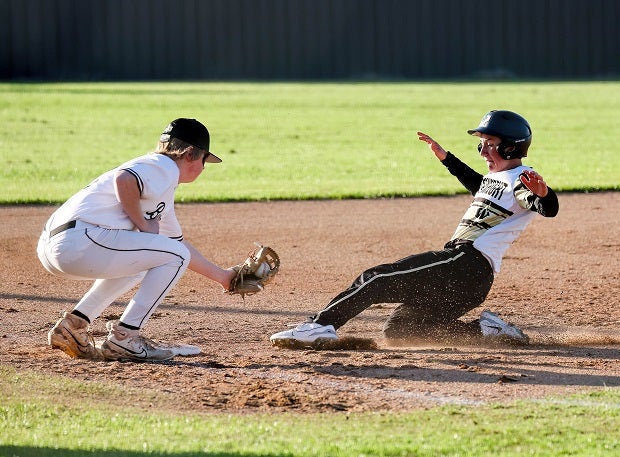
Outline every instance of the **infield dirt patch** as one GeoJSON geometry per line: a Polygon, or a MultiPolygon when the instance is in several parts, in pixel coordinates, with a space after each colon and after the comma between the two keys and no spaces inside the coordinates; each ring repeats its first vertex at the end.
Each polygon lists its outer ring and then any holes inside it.
{"type": "MultiPolygon", "coordinates": [[[[220,287],[189,271],[143,330],[150,338],[201,345],[203,354],[162,363],[114,363],[75,360],[46,346],[46,334],[64,310],[70,310],[91,283],[58,279],[47,273],[36,259],[36,244],[41,228],[54,206],[0,207],[3,222],[0,234],[2,281],[0,288],[0,364],[18,369],[111,383],[161,393],[179,410],[259,412],[274,411],[353,411],[404,410],[447,403],[472,404],[558,396],[620,384],[620,193],[560,194],[560,214],[554,219],[537,218],[510,249],[485,305],[471,313],[472,320],[487,306],[529,333],[532,343],[525,347],[464,344],[432,345],[421,342],[408,347],[387,347],[381,336],[381,325],[395,305],[378,303],[339,330],[341,337],[373,338],[377,349],[290,350],[271,347],[268,336],[315,313],[367,267],[444,246],[470,201],[469,196],[374,200],[200,204],[178,205],[177,212],[187,239],[218,265],[229,266],[242,260],[256,241],[272,246],[281,255],[282,265],[278,277],[260,294],[242,299],[222,293],[220,287]]],[[[119,317],[129,294],[110,307],[93,325],[95,339],[105,337],[105,321],[119,317]]]]}

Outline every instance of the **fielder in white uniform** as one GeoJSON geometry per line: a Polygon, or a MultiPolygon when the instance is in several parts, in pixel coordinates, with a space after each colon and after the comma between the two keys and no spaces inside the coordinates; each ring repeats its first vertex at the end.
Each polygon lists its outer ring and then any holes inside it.
{"type": "Polygon", "coordinates": [[[162,300],[178,282],[188,268],[220,284],[227,289],[235,273],[232,269],[223,269],[209,261],[184,238],[175,213],[174,196],[179,183],[191,183],[198,178],[207,163],[218,163],[222,160],[210,152],[210,137],[207,128],[195,119],[180,118],[171,122],[161,135],[155,152],[133,159],[100,176],[58,208],[46,223],[38,244],[38,257],[47,271],[65,278],[95,280],[94,284],[70,313],[65,312],[48,336],[50,345],[74,357],[95,359],[166,360],[177,354],[167,346],[143,337],[140,332],[162,300]],[[118,321],[107,323],[109,335],[100,348],[96,349],[88,327],[111,303],[139,283],[139,287],[118,321]]]}
{"type": "Polygon", "coordinates": [[[442,249],[409,256],[391,263],[378,265],[365,271],[345,290],[332,299],[324,308],[309,320],[292,329],[279,332],[271,336],[273,345],[290,346],[337,339],[336,329],[375,303],[399,303],[382,328],[384,336],[393,342],[404,341],[454,338],[479,335],[510,340],[511,342],[528,343],[528,337],[517,327],[504,321],[488,310],[483,311],[479,320],[464,323],[459,318],[483,303],[500,268],[503,254],[537,214],[547,217],[555,217],[559,208],[556,194],[536,172],[522,164],[522,157],[526,156],[532,137],[530,125],[524,118],[514,112],[493,110],[485,115],[477,128],[467,132],[480,138],[478,149],[490,172],[483,176],[446,151],[428,135],[418,132],[419,139],[427,143],[437,158],[475,197],[463,216],[451,239],[442,249]]]}

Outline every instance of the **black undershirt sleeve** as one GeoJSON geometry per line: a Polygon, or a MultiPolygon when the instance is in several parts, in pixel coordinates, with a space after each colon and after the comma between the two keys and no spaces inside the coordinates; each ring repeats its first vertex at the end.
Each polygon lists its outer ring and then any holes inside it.
{"type": "Polygon", "coordinates": [[[472,195],[475,195],[482,183],[483,175],[477,172],[464,163],[450,152],[448,150],[447,157],[440,162],[447,168],[449,172],[457,178],[472,195]]]}
{"type": "Polygon", "coordinates": [[[547,187],[548,191],[547,195],[543,197],[538,196],[531,191],[519,179],[515,185],[515,194],[520,193],[524,196],[526,205],[525,207],[545,217],[552,217],[556,216],[559,210],[559,202],[556,193],[551,188],[547,187]]]}
{"type": "Polygon", "coordinates": [[[548,187],[548,194],[544,197],[539,197],[537,196],[532,205],[532,210],[537,212],[545,217],[555,217],[559,210],[559,202],[556,193],[552,189],[548,187]]]}

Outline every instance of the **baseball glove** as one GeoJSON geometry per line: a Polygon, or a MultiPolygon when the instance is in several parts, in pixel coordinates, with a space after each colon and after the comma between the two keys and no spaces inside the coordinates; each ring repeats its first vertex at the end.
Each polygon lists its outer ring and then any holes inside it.
{"type": "Polygon", "coordinates": [[[279,256],[272,248],[256,243],[257,249],[250,253],[243,263],[232,267],[238,273],[233,279],[227,292],[232,295],[239,294],[243,299],[245,295],[251,295],[262,291],[265,285],[272,280],[279,270],[280,262],[279,256]]]}

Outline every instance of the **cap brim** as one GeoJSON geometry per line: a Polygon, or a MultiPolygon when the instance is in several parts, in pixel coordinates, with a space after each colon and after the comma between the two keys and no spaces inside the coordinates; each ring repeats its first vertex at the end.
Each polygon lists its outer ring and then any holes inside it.
{"type": "Polygon", "coordinates": [[[209,154],[206,159],[205,162],[208,163],[221,163],[222,161],[220,158],[213,154],[214,153],[209,152],[209,154]]]}

